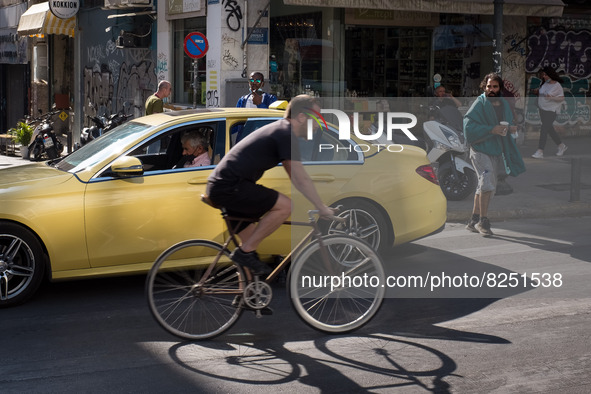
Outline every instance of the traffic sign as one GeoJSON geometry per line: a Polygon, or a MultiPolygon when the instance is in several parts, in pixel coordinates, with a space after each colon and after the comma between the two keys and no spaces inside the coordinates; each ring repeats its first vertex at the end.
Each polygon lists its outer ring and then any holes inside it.
{"type": "Polygon", "coordinates": [[[192,32],[187,35],[184,41],[184,49],[186,54],[193,59],[197,59],[205,56],[209,46],[208,41],[205,35],[199,32],[192,32]]]}

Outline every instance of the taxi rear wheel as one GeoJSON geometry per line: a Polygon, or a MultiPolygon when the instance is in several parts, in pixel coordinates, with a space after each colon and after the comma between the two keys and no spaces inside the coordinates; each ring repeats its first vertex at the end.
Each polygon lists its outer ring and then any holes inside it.
{"type": "Polygon", "coordinates": [[[45,270],[44,255],[40,243],[32,233],[24,228],[12,223],[0,223],[0,307],[7,307],[17,305],[26,301],[35,293],[42,282],[45,270]]]}

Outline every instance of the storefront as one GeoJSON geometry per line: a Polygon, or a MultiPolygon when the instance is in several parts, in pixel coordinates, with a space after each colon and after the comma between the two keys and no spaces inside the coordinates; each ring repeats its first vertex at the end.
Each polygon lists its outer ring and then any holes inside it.
{"type": "Polygon", "coordinates": [[[17,33],[17,28],[20,17],[26,10],[26,3],[15,5],[2,8],[4,16],[0,21],[0,134],[5,133],[9,128],[14,127],[19,120],[28,112],[28,91],[22,87],[29,85],[29,58],[27,48],[28,41],[26,37],[19,36],[17,33]]]}
{"type": "Polygon", "coordinates": [[[23,86],[27,86],[28,100],[26,113],[34,116],[48,112],[53,109],[64,110],[53,118],[54,122],[53,128],[58,136],[66,136],[68,151],[71,151],[71,134],[72,108],[74,97],[74,58],[73,54],[76,25],[76,16],[68,16],[60,19],[51,12],[48,2],[42,2],[31,6],[21,15],[18,26],[18,34],[28,42],[28,51],[30,55],[30,77],[25,81],[17,82],[23,86]]]}
{"type": "Polygon", "coordinates": [[[346,88],[345,78],[344,33],[344,14],[341,10],[324,7],[311,7],[285,6],[281,0],[271,1],[270,19],[269,57],[274,55],[278,66],[277,83],[271,85],[271,90],[280,97],[289,98],[304,92],[325,97],[338,97],[344,95],[346,88]]]}
{"type": "Polygon", "coordinates": [[[451,32],[440,31],[440,14],[407,11],[346,9],[345,14],[345,36],[346,60],[345,71],[347,90],[346,95],[361,97],[389,97],[426,96],[434,73],[442,75],[447,87],[459,93],[462,85],[463,51],[460,45],[465,41],[462,36],[457,44],[450,45],[447,39],[451,32]]]}
{"type": "MultiPolygon", "coordinates": [[[[272,0],[271,5],[270,55],[275,55],[279,64],[279,83],[273,89],[279,96],[290,97],[299,93],[311,91],[322,96],[423,97],[432,93],[434,74],[441,74],[441,83],[457,97],[469,97],[479,94],[479,84],[483,75],[493,70],[494,10],[493,0],[476,2],[452,1],[425,2],[392,1],[386,2],[331,0],[319,4],[308,0],[272,0]]],[[[556,15],[562,12],[563,2],[556,0],[528,1],[509,1],[504,2],[503,37],[519,37],[525,28],[526,15],[556,15]]],[[[508,63],[508,78],[516,79],[514,66],[508,63]]],[[[504,49],[504,55],[512,57],[510,46],[504,49]]],[[[516,80],[515,85],[524,92],[524,84],[516,80]]]]}
{"type": "Polygon", "coordinates": [[[421,96],[427,95],[435,73],[442,75],[444,84],[458,96],[464,95],[466,88],[465,70],[470,70],[469,75],[478,78],[480,74],[481,50],[485,46],[490,58],[492,25],[490,20],[481,21],[480,17],[424,12],[351,8],[339,9],[320,7],[310,7],[286,6],[272,2],[270,53],[279,60],[279,84],[273,89],[279,96],[288,97],[310,90],[322,96],[392,97],[421,96]]]}

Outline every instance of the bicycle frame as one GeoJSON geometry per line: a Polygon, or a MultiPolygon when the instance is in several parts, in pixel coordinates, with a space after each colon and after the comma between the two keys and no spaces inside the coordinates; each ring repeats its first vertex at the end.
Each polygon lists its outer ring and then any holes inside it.
{"type": "MultiPolygon", "coordinates": [[[[308,233],[290,252],[268,276],[263,281],[269,283],[273,281],[281,271],[283,271],[290,262],[293,255],[297,251],[311,240],[318,240],[321,248],[322,256],[325,262],[327,257],[325,248],[322,242],[322,234],[319,229],[314,215],[318,212],[313,210],[308,212],[309,218],[309,222],[291,221],[285,221],[282,225],[294,225],[312,227],[308,233]]],[[[235,247],[239,247],[239,242],[236,237],[238,228],[245,222],[252,223],[258,222],[258,220],[229,216],[226,211],[222,207],[222,215],[228,229],[229,235],[222,246],[222,250],[218,253],[204,274],[198,285],[202,285],[207,279],[215,266],[223,254],[223,250],[228,250],[228,246],[233,243],[235,247]],[[232,221],[238,222],[233,228],[232,221]]],[[[247,272],[248,281],[252,280],[251,272],[247,272]]]]}
{"type": "MultiPolygon", "coordinates": [[[[284,270],[289,269],[287,288],[294,309],[304,322],[314,328],[326,333],[341,333],[357,329],[369,321],[380,308],[384,294],[383,287],[369,288],[363,292],[347,290],[352,284],[321,289],[299,280],[311,273],[325,278],[338,276],[367,275],[378,278],[378,282],[384,283],[383,263],[375,251],[363,241],[343,234],[323,235],[317,220],[319,211],[308,211],[309,221],[284,221],[285,225],[307,226],[310,230],[266,277],[253,274],[248,267],[244,267],[229,260],[231,243],[238,247],[240,243],[238,232],[241,227],[259,221],[231,216],[222,208],[222,215],[229,231],[222,244],[207,240],[189,240],[173,245],[160,255],[150,271],[146,284],[150,309],[159,324],[167,331],[182,338],[193,339],[206,339],[221,334],[235,323],[243,310],[253,310],[258,318],[270,311],[268,307],[273,297],[273,290],[270,283],[284,270]],[[197,259],[194,266],[189,253],[193,247],[197,247],[197,259]]],[[[335,220],[346,222],[345,218],[331,217],[335,220]]]]}

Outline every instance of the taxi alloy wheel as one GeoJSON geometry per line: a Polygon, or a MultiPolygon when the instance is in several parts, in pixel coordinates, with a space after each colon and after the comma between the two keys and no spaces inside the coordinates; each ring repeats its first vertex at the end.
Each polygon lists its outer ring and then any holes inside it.
{"type": "Polygon", "coordinates": [[[33,295],[40,285],[44,275],[45,267],[41,245],[35,236],[25,229],[17,225],[10,223],[0,223],[0,307],[6,307],[16,305],[22,303],[28,299],[33,295]]]}
{"type": "Polygon", "coordinates": [[[346,235],[361,239],[371,246],[375,250],[381,250],[388,246],[388,229],[387,224],[383,217],[383,215],[374,205],[362,200],[347,201],[341,204],[334,204],[337,206],[342,204],[342,210],[336,215],[346,219],[343,223],[335,221],[330,223],[327,233],[333,235],[346,235]]]}

